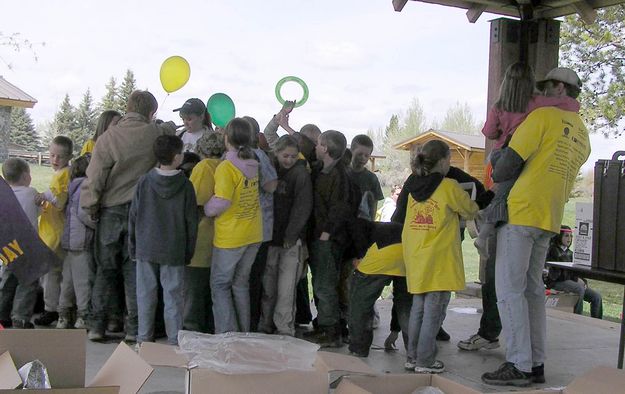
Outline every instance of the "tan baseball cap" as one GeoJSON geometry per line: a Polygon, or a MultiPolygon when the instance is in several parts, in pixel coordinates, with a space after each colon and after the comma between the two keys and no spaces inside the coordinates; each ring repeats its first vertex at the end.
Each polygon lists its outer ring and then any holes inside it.
{"type": "Polygon", "coordinates": [[[544,86],[547,81],[559,81],[578,88],[581,89],[582,83],[579,77],[576,72],[569,68],[562,67],[558,67],[553,69],[546,75],[544,79],[536,82],[536,85],[539,90],[543,90],[544,86]]]}

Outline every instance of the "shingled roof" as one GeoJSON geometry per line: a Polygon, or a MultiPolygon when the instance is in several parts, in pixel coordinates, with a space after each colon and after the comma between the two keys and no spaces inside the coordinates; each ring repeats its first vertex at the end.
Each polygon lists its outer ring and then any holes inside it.
{"type": "Polygon", "coordinates": [[[18,107],[27,108],[33,108],[37,100],[9,82],[0,75],[0,106],[18,107]]]}

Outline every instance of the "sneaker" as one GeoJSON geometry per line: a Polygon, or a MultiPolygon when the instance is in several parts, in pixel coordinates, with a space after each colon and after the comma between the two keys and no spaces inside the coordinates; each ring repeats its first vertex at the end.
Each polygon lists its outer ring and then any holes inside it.
{"type": "Polygon", "coordinates": [[[399,332],[395,331],[391,331],[386,339],[384,343],[384,347],[386,351],[392,351],[397,350],[395,343],[398,337],[399,333],[399,332]]]}
{"type": "Polygon", "coordinates": [[[438,341],[448,341],[450,340],[450,336],[441,326],[437,334],[436,339],[438,341]]]}
{"type": "Polygon", "coordinates": [[[123,325],[122,321],[114,319],[108,321],[107,328],[106,330],[110,332],[115,333],[123,331],[123,325]]]}
{"type": "Polygon", "coordinates": [[[409,359],[407,359],[404,365],[405,370],[411,371],[415,371],[414,370],[416,367],[417,366],[415,362],[409,359]]]}
{"type": "Polygon", "coordinates": [[[17,320],[12,320],[11,324],[13,328],[18,329],[33,329],[35,328],[34,324],[29,321],[25,320],[19,320],[15,319],[17,320]]]}
{"type": "Polygon", "coordinates": [[[79,316],[76,320],[74,324],[74,328],[77,329],[87,329],[88,327],[86,322],[84,318],[79,316]]]}
{"type": "Polygon", "coordinates": [[[532,374],[521,371],[515,367],[513,363],[509,362],[505,362],[496,371],[483,374],[481,378],[484,383],[492,385],[524,387],[529,386],[532,382],[532,374]]]}
{"type": "Polygon", "coordinates": [[[469,339],[465,340],[459,341],[457,345],[460,349],[470,351],[475,351],[481,349],[495,349],[500,347],[498,339],[490,340],[484,338],[478,334],[473,334],[469,339]]]}
{"type": "Polygon", "coordinates": [[[88,339],[91,341],[96,342],[100,342],[104,340],[105,338],[104,333],[100,331],[96,330],[90,330],[88,333],[88,339]]]}
{"type": "Polygon", "coordinates": [[[136,335],[130,334],[126,334],[123,340],[124,342],[128,342],[132,343],[136,342],[136,335]]]}
{"type": "Polygon", "coordinates": [[[444,363],[438,360],[435,360],[434,363],[429,366],[415,366],[414,371],[416,373],[423,373],[436,374],[444,372],[445,368],[444,363]]]}
{"type": "Polygon", "coordinates": [[[64,316],[62,316],[58,318],[58,320],[56,326],[57,329],[66,329],[70,328],[70,322],[68,318],[64,316]]]}
{"type": "Polygon", "coordinates": [[[532,368],[531,379],[533,383],[544,383],[546,382],[544,372],[544,364],[540,365],[532,368]]]}
{"type": "Polygon", "coordinates": [[[58,313],[56,312],[44,311],[39,317],[34,320],[34,324],[37,325],[44,326],[48,326],[58,319],[58,313]]]}
{"type": "Polygon", "coordinates": [[[338,348],[343,346],[343,341],[341,335],[337,334],[335,330],[326,329],[317,331],[316,335],[308,335],[307,340],[311,342],[316,343],[322,348],[338,348]]]}
{"type": "Polygon", "coordinates": [[[4,328],[11,328],[13,324],[12,321],[13,320],[0,320],[0,325],[4,328]]]}

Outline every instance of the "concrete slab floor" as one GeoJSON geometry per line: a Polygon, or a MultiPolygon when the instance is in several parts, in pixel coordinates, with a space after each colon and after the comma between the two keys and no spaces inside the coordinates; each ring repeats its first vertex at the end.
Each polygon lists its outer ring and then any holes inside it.
{"type": "MultiPolygon", "coordinates": [[[[618,323],[603,321],[556,310],[548,309],[547,336],[546,384],[534,385],[535,388],[561,387],[565,386],[578,376],[598,365],[616,367],[620,327],[618,323]]],[[[479,325],[481,303],[480,299],[455,298],[449,305],[444,327],[451,336],[451,342],[438,342],[439,348],[438,358],[446,364],[445,377],[485,393],[507,391],[514,391],[520,389],[491,386],[482,383],[480,377],[482,373],[494,370],[505,360],[504,340],[500,338],[502,346],[498,349],[469,352],[459,350],[456,345],[457,341],[467,338],[476,332],[479,325]]],[[[389,332],[390,312],[392,304],[390,300],[378,300],[378,307],[381,317],[380,327],[376,329],[372,351],[365,362],[381,373],[407,373],[404,369],[405,353],[401,336],[397,341],[398,351],[388,352],[383,351],[384,341],[389,332]]],[[[142,389],[140,393],[184,393],[184,370],[158,367],[153,373],[142,389]]],[[[91,380],[117,346],[116,342],[102,344],[87,342],[87,383],[91,380]]],[[[335,351],[348,354],[347,345],[335,351]]]]}

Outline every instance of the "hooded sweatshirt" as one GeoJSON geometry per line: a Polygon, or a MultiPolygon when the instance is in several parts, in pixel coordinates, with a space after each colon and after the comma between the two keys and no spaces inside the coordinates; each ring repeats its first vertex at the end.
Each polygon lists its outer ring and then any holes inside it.
{"type": "Polygon", "coordinates": [[[193,255],[196,241],[198,221],[197,204],[193,186],[183,173],[177,170],[169,172],[160,170],[155,168],[140,178],[131,205],[129,216],[129,231],[130,257],[139,261],[167,265],[185,265],[189,263],[193,255]]]}
{"type": "Polygon", "coordinates": [[[237,248],[262,241],[262,217],[259,200],[259,163],[254,159],[240,159],[236,151],[228,151],[226,155],[226,159],[219,164],[215,172],[215,194],[204,207],[205,214],[210,217],[215,216],[215,233],[213,246],[226,249],[237,248]]]}

